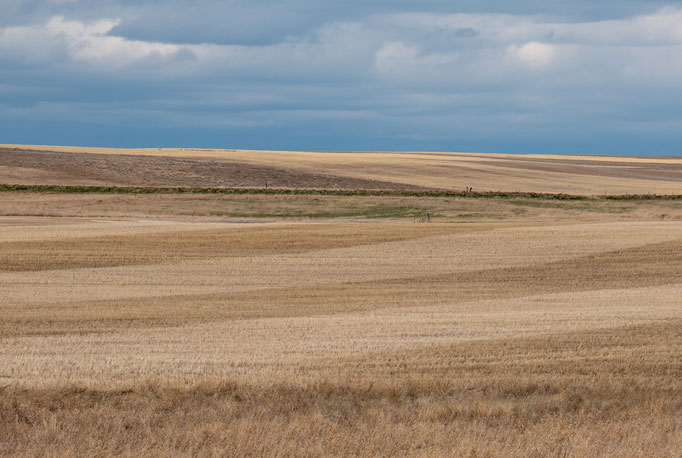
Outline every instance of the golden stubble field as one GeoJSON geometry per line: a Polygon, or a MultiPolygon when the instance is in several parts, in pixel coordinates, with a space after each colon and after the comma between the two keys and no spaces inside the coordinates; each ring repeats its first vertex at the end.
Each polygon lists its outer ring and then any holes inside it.
{"type": "Polygon", "coordinates": [[[536,198],[396,195],[426,188],[563,192],[578,194],[679,193],[682,159],[396,153],[259,152],[235,150],[115,150],[0,145],[0,183],[138,186],[260,186],[261,182],[293,188],[392,190],[392,195],[265,194],[0,192],[0,456],[389,456],[543,457],[547,456],[680,457],[682,448],[682,201],[536,198]]]}
{"type": "MultiPolygon", "coordinates": [[[[643,217],[643,210],[622,214],[571,208],[564,221],[540,220],[536,214],[504,213],[505,202],[474,200],[482,213],[504,214],[509,218],[459,221],[455,216],[422,224],[411,218],[234,219],[202,216],[154,217],[122,214],[133,204],[119,205],[116,217],[71,215],[82,196],[5,193],[5,202],[24,203],[23,216],[0,217],[0,455],[17,456],[522,456],[678,456],[682,450],[682,276],[682,222],[643,217]],[[30,216],[37,200],[60,198],[54,216],[30,216]]],[[[534,206],[534,212],[557,210],[534,206]]]]}

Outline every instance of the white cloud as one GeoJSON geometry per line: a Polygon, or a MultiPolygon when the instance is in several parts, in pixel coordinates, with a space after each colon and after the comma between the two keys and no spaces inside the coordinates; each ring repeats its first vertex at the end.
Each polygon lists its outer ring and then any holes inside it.
{"type": "Polygon", "coordinates": [[[61,16],[55,16],[44,25],[10,27],[0,30],[0,52],[34,62],[60,60],[66,60],[108,67],[120,67],[147,60],[175,58],[179,53],[187,52],[189,48],[179,45],[131,40],[107,34],[121,21],[105,19],[87,23],[73,20],[67,20],[61,16]]]}
{"type": "Polygon", "coordinates": [[[382,47],[375,52],[375,64],[379,71],[386,72],[400,71],[401,68],[409,66],[412,60],[417,56],[418,52],[417,48],[406,45],[402,42],[390,41],[384,43],[382,47]]]}
{"type": "Polygon", "coordinates": [[[514,45],[509,46],[509,52],[523,62],[535,67],[543,67],[549,65],[555,54],[555,47],[549,44],[537,42],[529,42],[519,47],[514,45]]]}
{"type": "Polygon", "coordinates": [[[594,22],[559,24],[548,24],[554,34],[553,38],[557,41],[575,43],[590,46],[608,45],[613,46],[662,46],[682,44],[682,9],[669,7],[660,10],[654,13],[640,16],[629,19],[594,22]]]}
{"type": "Polygon", "coordinates": [[[111,69],[134,66],[157,70],[165,75],[191,73],[262,76],[275,78],[279,75],[300,78],[388,78],[418,84],[422,82],[471,85],[490,83],[498,84],[513,76],[517,65],[568,74],[572,71],[582,72],[578,79],[586,78],[584,68],[589,65],[592,77],[598,80],[624,75],[631,79],[641,75],[658,74],[666,78],[680,78],[680,66],[670,56],[682,58],[682,9],[666,8],[655,13],[624,20],[576,23],[544,22],[535,17],[492,14],[400,14],[373,16],[362,22],[344,22],[323,24],[315,32],[297,37],[289,37],[282,43],[256,46],[197,44],[190,45],[137,40],[112,35],[112,31],[121,24],[121,19],[105,19],[88,22],[55,16],[44,24],[0,28],[0,55],[35,64],[84,64],[94,68],[111,69]]]}

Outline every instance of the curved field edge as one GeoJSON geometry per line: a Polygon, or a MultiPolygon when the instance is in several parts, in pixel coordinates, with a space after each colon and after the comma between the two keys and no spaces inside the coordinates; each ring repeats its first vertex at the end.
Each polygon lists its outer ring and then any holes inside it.
{"type": "Polygon", "coordinates": [[[350,152],[169,149],[116,149],[18,146],[6,145],[0,148],[0,182],[15,184],[171,186],[200,187],[247,187],[414,190],[530,192],[577,195],[643,195],[647,194],[668,195],[682,193],[682,159],[670,157],[640,157],[553,155],[506,155],[462,153],[416,152],[350,152]]]}

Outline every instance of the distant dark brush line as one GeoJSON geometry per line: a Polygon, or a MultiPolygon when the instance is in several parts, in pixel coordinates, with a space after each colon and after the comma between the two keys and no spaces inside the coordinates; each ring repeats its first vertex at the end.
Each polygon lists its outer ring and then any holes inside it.
{"type": "Polygon", "coordinates": [[[494,191],[450,191],[437,189],[421,191],[373,190],[355,189],[277,188],[207,188],[185,187],[145,187],[123,186],[84,186],[62,185],[16,185],[0,184],[0,192],[66,193],[125,194],[229,194],[302,195],[353,196],[443,197],[480,198],[526,198],[552,200],[620,200],[624,201],[641,200],[682,200],[682,194],[670,194],[666,195],[650,194],[596,195],[577,195],[562,193],[517,192],[494,191]]]}

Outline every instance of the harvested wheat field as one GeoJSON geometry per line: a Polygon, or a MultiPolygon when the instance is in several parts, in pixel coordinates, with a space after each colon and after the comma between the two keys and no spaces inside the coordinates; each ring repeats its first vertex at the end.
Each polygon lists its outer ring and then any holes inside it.
{"type": "MultiPolygon", "coordinates": [[[[0,191],[0,456],[420,456],[519,457],[537,456],[680,457],[682,446],[682,201],[675,199],[557,199],[550,196],[473,197],[418,194],[422,182],[366,176],[368,169],[358,165],[358,176],[345,175],[389,194],[127,193],[118,192],[0,191]]],[[[289,168],[271,163],[251,165],[300,171],[301,175],[282,175],[281,187],[308,188],[299,180],[316,179],[316,188],[342,189],[336,171],[315,174],[313,160],[289,168]]],[[[632,178],[633,186],[669,183],[674,192],[676,164],[668,164],[669,180],[632,178]]],[[[62,184],[101,184],[86,166],[79,181],[62,173],[62,184]]],[[[177,183],[159,167],[157,185],[193,186],[197,183],[177,183]]],[[[20,178],[22,168],[5,157],[5,172],[20,178]]],[[[537,183],[540,191],[552,191],[555,182],[537,183]]],[[[633,170],[652,162],[632,158],[633,170]]],[[[619,186],[628,186],[630,178],[619,177],[619,186]]]]}
{"type": "Polygon", "coordinates": [[[630,157],[562,155],[523,155],[417,152],[327,152],[305,151],[257,151],[226,149],[181,149],[163,148],[141,149],[86,148],[50,146],[0,145],[0,184],[63,184],[137,186],[174,186],[314,188],[329,189],[415,190],[426,189],[461,190],[468,188],[481,191],[568,193],[576,195],[665,194],[682,194],[682,157],[630,157]]]}

